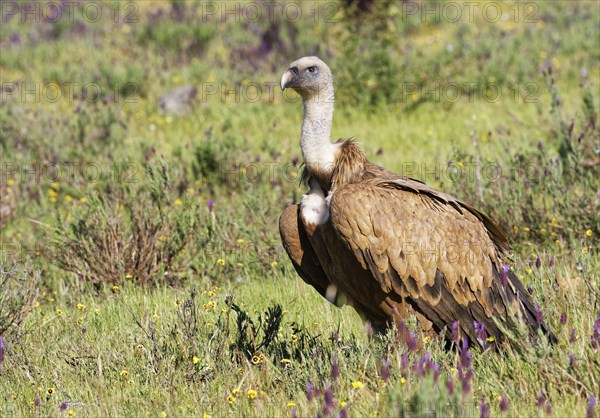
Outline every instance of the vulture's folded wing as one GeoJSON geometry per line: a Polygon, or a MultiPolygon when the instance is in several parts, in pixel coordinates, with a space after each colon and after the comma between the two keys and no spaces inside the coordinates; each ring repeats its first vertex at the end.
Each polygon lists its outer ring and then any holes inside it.
{"type": "Polygon", "coordinates": [[[299,215],[299,205],[295,204],[287,207],[283,212],[279,220],[279,228],[283,246],[291,260],[294,267],[299,276],[308,284],[314,287],[322,296],[326,298],[326,293],[330,283],[318,260],[318,258],[310,244],[299,215]]]}
{"type": "MultiPolygon", "coordinates": [[[[491,316],[502,317],[509,312],[516,313],[521,298],[531,305],[527,295],[523,296],[512,279],[504,285],[500,281],[499,251],[508,250],[508,243],[500,228],[487,218],[448,195],[436,191],[421,183],[404,178],[389,179],[371,179],[355,184],[346,184],[333,191],[330,208],[332,225],[338,235],[352,251],[364,269],[369,270],[385,292],[396,292],[433,323],[438,331],[458,320],[462,329],[472,341],[476,340],[473,321],[483,324],[490,335],[501,335],[491,316]]],[[[348,277],[345,286],[352,286],[352,277],[348,277]]]]}

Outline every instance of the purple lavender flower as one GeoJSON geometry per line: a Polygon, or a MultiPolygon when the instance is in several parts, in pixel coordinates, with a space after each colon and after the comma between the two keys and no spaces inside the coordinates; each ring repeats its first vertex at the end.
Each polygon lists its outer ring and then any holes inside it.
{"type": "Polygon", "coordinates": [[[538,269],[541,267],[541,260],[539,256],[539,254],[537,254],[536,260],[535,264],[538,269]]]}
{"type": "Polygon", "coordinates": [[[425,375],[425,364],[427,360],[426,356],[421,356],[423,357],[420,357],[419,361],[414,363],[413,369],[416,374],[420,377],[424,377],[425,375]]]}
{"type": "Polygon", "coordinates": [[[333,360],[333,362],[331,370],[331,377],[333,381],[335,381],[339,375],[339,367],[337,359],[337,355],[334,355],[333,360]]]}
{"type": "Polygon", "coordinates": [[[339,418],[347,418],[348,416],[347,410],[345,405],[344,408],[341,409],[339,414],[339,418]]]}
{"type": "Polygon", "coordinates": [[[327,381],[324,385],[324,391],[325,407],[326,409],[330,409],[334,408],[335,405],[334,400],[334,396],[331,390],[330,389],[330,385],[327,381]]]}
{"type": "Polygon", "coordinates": [[[292,418],[298,418],[297,410],[294,406],[294,408],[292,408],[291,415],[292,413],[292,418]]]}
{"type": "Polygon", "coordinates": [[[292,160],[292,163],[295,168],[297,166],[299,162],[299,158],[298,156],[294,156],[292,160]]]}
{"type": "Polygon", "coordinates": [[[470,393],[471,382],[473,375],[472,365],[471,358],[471,353],[468,349],[468,342],[466,338],[463,341],[460,354],[460,363],[457,368],[462,387],[463,392],[464,396],[470,393]]]}
{"type": "Polygon", "coordinates": [[[573,354],[569,354],[569,364],[572,368],[575,364],[575,358],[573,354]]]}
{"type": "Polygon", "coordinates": [[[597,317],[595,321],[593,327],[594,332],[593,333],[591,337],[591,344],[594,349],[597,350],[599,345],[600,337],[600,317],[597,317]]]}
{"type": "Polygon", "coordinates": [[[407,341],[407,345],[409,350],[414,352],[415,351],[417,350],[417,342],[415,338],[414,333],[411,331],[408,332],[407,341]]]}
{"type": "Polygon", "coordinates": [[[554,258],[550,258],[549,262],[549,266],[552,267],[553,267],[555,263],[555,259],[554,258]]]}
{"type": "Polygon", "coordinates": [[[551,416],[553,411],[552,408],[551,404],[548,402],[547,402],[545,410],[547,416],[551,416]]]}
{"type": "Polygon", "coordinates": [[[501,274],[501,281],[502,285],[506,286],[508,283],[508,272],[510,268],[510,264],[507,264],[503,266],[501,274]]]}
{"type": "Polygon", "coordinates": [[[447,383],[447,387],[448,393],[450,396],[453,394],[454,390],[454,381],[452,377],[453,376],[449,376],[447,383]]]}
{"type": "Polygon", "coordinates": [[[383,382],[388,382],[390,375],[389,367],[390,363],[388,359],[386,358],[384,358],[382,362],[381,374],[381,378],[385,381],[383,382]]]}
{"type": "Polygon", "coordinates": [[[545,394],[543,390],[542,389],[539,393],[537,400],[537,407],[538,409],[542,408],[545,404],[546,402],[546,398],[545,394]]]}
{"type": "Polygon", "coordinates": [[[459,325],[458,321],[454,321],[452,324],[451,329],[451,341],[454,343],[458,343],[459,341],[459,325]]]}
{"type": "Polygon", "coordinates": [[[438,384],[437,383],[439,379],[439,363],[429,362],[429,368],[433,371],[433,375],[434,383],[438,384]]]}
{"type": "Polygon", "coordinates": [[[501,412],[505,412],[508,410],[509,402],[505,393],[501,397],[501,399],[499,407],[501,412]]]}
{"type": "Polygon", "coordinates": [[[5,353],[4,343],[4,339],[1,337],[0,338],[0,364],[4,361],[5,353]]]}
{"type": "Polygon", "coordinates": [[[570,335],[569,342],[571,344],[575,342],[576,340],[576,332],[575,328],[572,328],[570,335]]]}
{"type": "Polygon", "coordinates": [[[401,357],[401,372],[404,378],[406,376],[408,369],[408,359],[406,355],[404,353],[401,357]]]}
{"type": "Polygon", "coordinates": [[[484,396],[481,400],[480,407],[479,406],[480,412],[480,417],[483,418],[490,418],[491,414],[490,406],[487,403],[485,398],[484,396]]]}
{"type": "Polygon", "coordinates": [[[594,413],[596,402],[596,398],[595,396],[591,396],[588,402],[588,408],[586,414],[586,418],[592,418],[594,417],[594,413]]]}
{"type": "Polygon", "coordinates": [[[560,322],[562,326],[566,325],[567,321],[567,315],[564,311],[561,315],[561,317],[560,322]]]}
{"type": "Polygon", "coordinates": [[[484,346],[487,339],[487,334],[485,330],[485,326],[483,323],[479,323],[475,320],[473,323],[476,332],[477,338],[481,345],[484,346]]]}
{"type": "Polygon", "coordinates": [[[65,401],[63,401],[59,406],[60,411],[64,411],[68,409],[68,403],[65,401]]]}
{"type": "Polygon", "coordinates": [[[535,318],[538,325],[542,325],[543,321],[543,315],[541,310],[539,306],[540,305],[536,303],[535,308],[535,318]]]}
{"type": "Polygon", "coordinates": [[[209,199],[208,202],[208,206],[209,212],[211,212],[212,213],[214,209],[214,204],[215,204],[213,199],[209,199]]]}
{"type": "Polygon", "coordinates": [[[314,388],[312,382],[308,381],[306,385],[306,393],[307,399],[309,402],[313,400],[314,388]]]}

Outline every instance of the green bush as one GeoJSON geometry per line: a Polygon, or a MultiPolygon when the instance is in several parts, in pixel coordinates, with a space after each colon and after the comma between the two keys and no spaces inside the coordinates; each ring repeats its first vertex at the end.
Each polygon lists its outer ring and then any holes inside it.
{"type": "Polygon", "coordinates": [[[497,221],[517,238],[549,243],[557,241],[582,243],[584,253],[591,249],[600,235],[600,201],[598,197],[598,179],[600,175],[600,160],[597,147],[600,140],[600,128],[596,123],[598,115],[591,90],[584,88],[581,99],[581,110],[571,117],[566,117],[552,71],[549,65],[544,71],[552,99],[551,105],[552,123],[548,126],[547,141],[538,143],[536,148],[514,152],[506,146],[496,161],[485,161],[480,157],[478,139],[474,138],[476,153],[456,152],[450,167],[456,174],[452,192],[466,201],[474,204],[497,221]],[[460,175],[465,166],[475,167],[475,176],[460,175]],[[495,172],[488,169],[495,166],[495,172]]]}
{"type": "Polygon", "coordinates": [[[41,270],[35,266],[31,260],[25,260],[21,262],[13,261],[9,262],[6,256],[2,254],[2,259],[0,259],[0,336],[6,336],[14,333],[22,323],[27,315],[32,309],[40,294],[41,276],[41,270]]]}
{"type": "Polygon", "coordinates": [[[74,207],[65,214],[57,211],[56,226],[49,231],[51,244],[46,253],[50,261],[62,269],[77,274],[82,279],[97,285],[101,283],[117,284],[128,278],[140,284],[152,283],[164,275],[168,281],[177,280],[177,274],[184,272],[193,258],[209,240],[212,233],[211,218],[207,211],[199,209],[198,200],[188,195],[178,197],[171,184],[167,168],[165,164],[148,163],[145,167],[146,178],[143,183],[126,183],[108,184],[104,193],[92,192],[85,200],[83,207],[74,207]]]}

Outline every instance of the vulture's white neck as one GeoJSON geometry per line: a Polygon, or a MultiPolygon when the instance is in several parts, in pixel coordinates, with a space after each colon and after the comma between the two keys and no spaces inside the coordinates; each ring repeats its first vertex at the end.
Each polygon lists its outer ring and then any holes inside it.
{"type": "Polygon", "coordinates": [[[300,143],[304,161],[307,168],[311,173],[330,173],[333,168],[336,146],[332,144],[330,138],[334,106],[333,84],[320,91],[320,93],[309,97],[303,97],[303,119],[300,143]]]}

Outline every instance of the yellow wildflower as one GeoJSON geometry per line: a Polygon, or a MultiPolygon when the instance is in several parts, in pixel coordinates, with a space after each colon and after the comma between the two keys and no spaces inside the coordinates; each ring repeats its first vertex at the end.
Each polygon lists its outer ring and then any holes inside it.
{"type": "Polygon", "coordinates": [[[494,336],[489,336],[487,339],[488,342],[494,342],[495,340],[494,336]]]}
{"type": "Polygon", "coordinates": [[[220,257],[217,261],[217,264],[221,266],[225,266],[225,260],[221,258],[220,257]]]}
{"type": "Polygon", "coordinates": [[[85,310],[86,308],[85,304],[81,303],[78,303],[77,306],[78,309],[81,310],[85,310]]]}
{"type": "Polygon", "coordinates": [[[211,291],[208,293],[208,297],[212,298],[216,296],[216,293],[213,291],[211,291]]]}
{"type": "Polygon", "coordinates": [[[181,199],[177,199],[174,201],[174,205],[177,206],[181,206],[183,202],[182,201],[181,199]]]}
{"type": "Polygon", "coordinates": [[[287,406],[290,407],[295,407],[296,405],[293,401],[289,401],[288,403],[287,401],[287,406]]]}
{"type": "Polygon", "coordinates": [[[344,408],[347,404],[347,402],[343,401],[341,401],[339,405],[341,407],[339,408],[344,408]]]}
{"type": "Polygon", "coordinates": [[[161,411],[160,417],[162,418],[166,418],[167,416],[166,412],[164,410],[162,413],[161,411]]]}
{"type": "Polygon", "coordinates": [[[125,277],[127,279],[131,279],[134,277],[130,274],[126,274],[125,277]]]}
{"type": "Polygon", "coordinates": [[[554,228],[558,226],[558,223],[556,218],[552,218],[550,225],[550,226],[554,228]]]}
{"type": "Polygon", "coordinates": [[[118,285],[114,285],[112,288],[112,292],[115,293],[121,292],[120,291],[120,287],[118,285]]]}
{"type": "Polygon", "coordinates": [[[263,359],[263,356],[261,355],[256,355],[252,357],[252,363],[256,365],[257,364],[261,363],[263,359]]]}
{"type": "Polygon", "coordinates": [[[10,178],[8,180],[7,178],[6,184],[9,188],[10,187],[14,184],[14,179],[10,178]]]}
{"type": "Polygon", "coordinates": [[[244,242],[244,239],[241,239],[241,238],[237,240],[237,243],[240,244],[244,244],[245,240],[244,242]]]}
{"type": "Polygon", "coordinates": [[[585,235],[589,237],[591,237],[593,235],[593,231],[591,229],[587,229],[589,230],[586,230],[585,235]]]}
{"type": "Polygon", "coordinates": [[[73,409],[69,409],[67,413],[67,416],[70,418],[72,418],[76,416],[75,411],[73,409]]]}
{"type": "Polygon", "coordinates": [[[121,377],[126,378],[128,377],[129,373],[128,371],[124,369],[120,373],[121,377]]]}
{"type": "Polygon", "coordinates": [[[85,203],[87,202],[87,198],[86,197],[82,197],[79,199],[80,203],[85,203]]]}
{"type": "Polygon", "coordinates": [[[198,364],[199,362],[199,358],[197,356],[193,356],[192,361],[193,364],[198,364]]]}
{"type": "Polygon", "coordinates": [[[231,405],[233,405],[235,401],[235,397],[232,395],[228,395],[226,399],[227,399],[227,402],[231,405]]]}
{"type": "Polygon", "coordinates": [[[57,316],[61,316],[63,313],[64,312],[60,309],[56,309],[58,310],[56,312],[57,316]]]}
{"type": "Polygon", "coordinates": [[[400,382],[403,386],[406,382],[406,379],[403,377],[401,377],[400,382]]]}
{"type": "Polygon", "coordinates": [[[272,263],[271,261],[271,265],[273,268],[277,266],[278,265],[277,261],[273,261],[272,263]]]}
{"type": "Polygon", "coordinates": [[[247,391],[247,397],[249,400],[253,400],[257,398],[258,394],[256,390],[252,389],[251,389],[247,391]]]}
{"type": "Polygon", "coordinates": [[[282,364],[287,365],[291,364],[292,361],[290,359],[284,358],[286,359],[282,359],[281,362],[282,364]]]}
{"type": "Polygon", "coordinates": [[[352,383],[352,387],[355,389],[361,389],[359,388],[363,387],[363,383],[360,381],[355,381],[353,382],[352,383]]]}
{"type": "Polygon", "coordinates": [[[526,232],[530,232],[532,230],[528,227],[524,227],[524,231],[526,232]]]}
{"type": "Polygon", "coordinates": [[[526,268],[525,271],[527,274],[532,274],[532,269],[530,268],[526,268]]]}
{"type": "Polygon", "coordinates": [[[55,392],[55,388],[53,387],[49,387],[47,390],[47,394],[50,396],[55,392]]]}
{"type": "Polygon", "coordinates": [[[232,390],[232,394],[235,396],[237,396],[240,392],[241,391],[237,388],[235,388],[232,390]]]}

